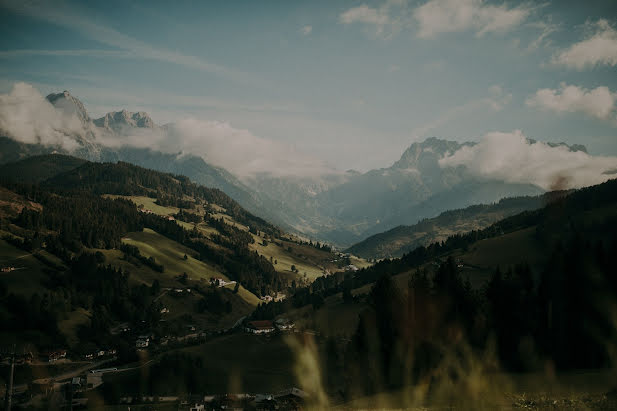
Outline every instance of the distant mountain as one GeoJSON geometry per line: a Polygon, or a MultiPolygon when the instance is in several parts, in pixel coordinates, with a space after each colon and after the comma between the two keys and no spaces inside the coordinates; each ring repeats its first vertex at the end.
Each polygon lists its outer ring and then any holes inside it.
{"type": "Polygon", "coordinates": [[[84,123],[90,122],[90,118],[85,107],[81,101],[75,97],[65,90],[61,93],[53,93],[48,95],[46,99],[58,109],[63,112],[70,115],[74,114],[84,123]]]}
{"type": "Polygon", "coordinates": [[[546,205],[550,198],[554,197],[552,193],[547,195],[507,198],[493,204],[485,204],[475,205],[460,209],[443,212],[437,217],[425,219],[411,226],[399,226],[385,232],[373,235],[344,251],[368,259],[397,258],[419,246],[426,246],[432,243],[443,241],[453,234],[464,233],[485,228],[498,221],[525,211],[538,209],[546,205]]]}
{"type": "MultiPolygon", "coordinates": [[[[361,173],[355,171],[312,177],[282,177],[264,174],[241,180],[224,169],[209,164],[200,157],[184,153],[165,153],[148,148],[138,148],[122,143],[125,137],[151,132],[167,134],[168,127],[156,125],[147,113],[123,110],[109,113],[98,119],[92,119],[79,99],[64,91],[46,97],[61,113],[76,115],[82,124],[81,129],[61,132],[74,141],[77,148],[70,151],[60,146],[46,146],[18,143],[6,137],[0,137],[0,163],[15,161],[32,155],[53,153],[68,154],[92,161],[124,161],[160,171],[186,175],[197,183],[223,190],[248,210],[269,220],[286,229],[316,240],[328,242],[343,247],[349,246],[370,236],[403,225],[411,225],[427,218],[432,218],[447,210],[463,208],[476,204],[490,204],[507,197],[539,195],[545,190],[532,184],[515,184],[488,177],[482,178],[475,176],[463,166],[442,167],[440,160],[462,148],[473,146],[471,142],[461,143],[432,137],[424,141],[412,144],[392,166],[361,173]],[[111,137],[116,143],[113,147],[101,144],[102,136],[111,137]]],[[[574,151],[585,151],[585,147],[576,145],[568,148],[574,151]]]]}
{"type": "Polygon", "coordinates": [[[147,129],[164,132],[164,128],[156,125],[149,115],[143,112],[131,112],[124,110],[109,113],[98,119],[91,119],[83,103],[67,91],[61,93],[49,94],[46,99],[60,112],[70,115],[75,115],[82,123],[83,129],[79,134],[67,133],[67,138],[75,140],[79,147],[71,152],[60,146],[22,143],[0,134],[0,164],[14,162],[35,155],[52,154],[69,154],[89,161],[108,162],[124,161],[159,171],[185,175],[197,183],[210,187],[217,188],[227,193],[252,212],[268,218],[280,224],[274,213],[261,205],[255,193],[229,172],[221,168],[210,165],[201,158],[190,154],[184,155],[165,153],[147,148],[137,148],[126,145],[115,147],[106,147],[98,142],[97,136],[103,132],[120,138],[137,130],[143,131],[147,129]]]}
{"type": "Polygon", "coordinates": [[[98,119],[93,120],[93,123],[97,126],[116,133],[121,133],[127,129],[125,128],[147,128],[151,129],[158,128],[148,114],[144,112],[138,112],[134,113],[126,110],[108,113],[104,116],[98,119]]]}
{"type": "Polygon", "coordinates": [[[349,245],[373,234],[387,230],[397,226],[413,224],[425,218],[431,218],[446,210],[466,207],[474,204],[495,202],[505,197],[542,194],[543,189],[530,184],[511,184],[496,180],[482,179],[472,176],[464,167],[450,168],[442,168],[438,162],[441,158],[473,143],[461,143],[433,138],[429,138],[423,142],[412,144],[391,167],[370,171],[363,174],[350,176],[345,182],[319,194],[316,199],[320,215],[325,216],[336,223],[331,229],[319,233],[322,238],[342,245],[349,245]]]}

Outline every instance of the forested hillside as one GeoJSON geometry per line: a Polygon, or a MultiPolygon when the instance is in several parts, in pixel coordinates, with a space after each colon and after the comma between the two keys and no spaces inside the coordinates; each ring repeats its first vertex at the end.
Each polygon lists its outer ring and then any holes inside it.
{"type": "Polygon", "coordinates": [[[434,218],[425,219],[411,226],[400,226],[386,232],[374,235],[350,247],[345,251],[365,258],[376,259],[399,257],[419,246],[426,246],[435,242],[440,242],[455,234],[460,234],[475,230],[479,230],[507,217],[529,210],[533,210],[543,207],[553,197],[566,194],[566,191],[561,193],[551,193],[539,196],[531,196],[507,198],[493,204],[483,204],[470,206],[466,208],[447,211],[434,218]]]}
{"type": "MultiPolygon", "coordinates": [[[[419,247],[397,259],[385,260],[356,273],[319,279],[305,292],[304,301],[313,304],[313,325],[332,336],[342,335],[349,339],[347,343],[335,344],[332,349],[345,358],[332,372],[333,381],[346,399],[404,388],[406,384],[422,384],[429,380],[432,387],[465,387],[466,378],[479,378],[480,374],[492,369],[515,371],[566,370],[610,367],[617,337],[617,327],[611,314],[617,307],[617,284],[612,256],[617,252],[617,179],[603,184],[575,191],[566,196],[558,196],[543,208],[518,214],[498,222],[485,229],[450,237],[445,241],[419,247]]],[[[269,304],[256,312],[265,317],[281,315],[299,319],[307,315],[298,298],[295,306],[289,301],[269,304]]]]}
{"type": "Polygon", "coordinates": [[[3,255],[1,262],[8,273],[0,277],[2,317],[10,337],[43,348],[66,346],[67,338],[80,341],[81,348],[90,344],[126,347],[123,339],[109,334],[109,328],[120,322],[139,324],[139,330],[164,333],[161,312],[167,306],[175,307],[173,317],[181,324],[201,323],[207,328],[233,325],[241,316],[249,314],[260,301],[257,296],[284,294],[291,285],[308,281],[296,267],[306,269],[330,261],[330,250],[294,243],[276,227],[246,211],[221,191],[196,185],[185,177],[152,171],[125,163],[89,163],[66,156],[45,155],[3,166],[1,179],[3,198],[0,227],[3,255]],[[179,302],[170,290],[175,288],[192,290],[179,302]],[[227,287],[212,287],[211,277],[229,283],[227,287]],[[30,285],[22,289],[22,278],[30,285]],[[273,255],[282,260],[280,265],[273,255]]]}

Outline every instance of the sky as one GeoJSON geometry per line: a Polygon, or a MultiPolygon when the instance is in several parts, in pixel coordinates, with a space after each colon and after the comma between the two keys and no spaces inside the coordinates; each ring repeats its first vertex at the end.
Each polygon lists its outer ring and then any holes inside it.
{"type": "Polygon", "coordinates": [[[544,141],[584,144],[592,155],[617,156],[617,1],[557,1],[535,2],[466,0],[294,1],[187,1],[169,2],[109,1],[101,2],[0,0],[0,93],[9,93],[17,82],[29,83],[43,94],[67,90],[80,99],[94,118],[116,110],[147,111],[157,123],[196,121],[227,127],[237,135],[249,135],[265,147],[291,147],[277,154],[320,160],[339,170],[355,169],[361,171],[390,166],[411,143],[433,136],[460,141],[481,141],[497,132],[544,141]]]}

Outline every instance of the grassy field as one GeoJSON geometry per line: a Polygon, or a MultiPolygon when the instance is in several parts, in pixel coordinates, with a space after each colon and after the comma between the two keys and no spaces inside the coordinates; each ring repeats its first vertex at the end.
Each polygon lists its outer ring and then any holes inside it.
{"type": "Polygon", "coordinates": [[[567,410],[601,410],[617,408],[616,378],[617,370],[611,369],[603,369],[553,374],[549,373],[509,373],[487,372],[473,377],[474,382],[462,381],[457,384],[451,381],[442,383],[448,386],[447,391],[440,388],[427,392],[426,387],[421,385],[396,391],[377,394],[369,397],[359,398],[338,406],[338,409],[414,409],[421,410],[466,409],[493,410],[498,409],[567,410]]]}
{"type": "Polygon", "coordinates": [[[44,270],[48,268],[47,265],[42,262],[30,253],[15,247],[3,240],[0,240],[0,267],[15,267],[16,270],[6,273],[0,273],[0,278],[7,285],[8,291],[16,294],[23,295],[28,297],[35,293],[41,294],[46,291],[41,282],[46,277],[44,270]]]}
{"type": "MultiPolygon", "coordinates": [[[[229,280],[226,276],[222,274],[213,267],[195,258],[195,251],[181,245],[149,229],[144,229],[144,231],[130,233],[122,240],[124,243],[133,245],[138,247],[141,254],[147,257],[154,257],[157,263],[162,264],[165,268],[164,273],[157,273],[151,270],[152,274],[157,275],[162,286],[173,281],[174,277],[186,273],[190,280],[199,282],[208,285],[210,277],[217,277],[229,280]],[[186,253],[187,259],[183,258],[186,253]]],[[[241,286],[238,293],[246,302],[252,305],[257,305],[260,301],[256,296],[241,286]]],[[[154,277],[147,280],[154,280],[154,277]]]]}
{"type": "Polygon", "coordinates": [[[164,216],[175,214],[180,210],[175,207],[166,207],[155,204],[156,198],[153,198],[145,196],[129,196],[111,195],[107,194],[103,197],[110,198],[122,198],[131,200],[133,202],[138,206],[143,205],[145,209],[149,210],[156,214],[164,216]]]}
{"type": "Polygon", "coordinates": [[[272,261],[276,260],[278,264],[274,264],[274,268],[279,272],[285,274],[290,280],[304,278],[305,273],[307,281],[312,282],[314,279],[323,275],[323,269],[315,262],[315,255],[308,254],[308,250],[298,247],[294,247],[295,254],[290,253],[288,250],[271,241],[268,242],[267,246],[263,246],[263,239],[257,236],[253,235],[256,242],[250,245],[250,249],[256,251],[267,259],[272,261]],[[293,264],[299,272],[298,275],[290,270],[293,264]],[[302,256],[306,257],[303,260],[302,256]]]}

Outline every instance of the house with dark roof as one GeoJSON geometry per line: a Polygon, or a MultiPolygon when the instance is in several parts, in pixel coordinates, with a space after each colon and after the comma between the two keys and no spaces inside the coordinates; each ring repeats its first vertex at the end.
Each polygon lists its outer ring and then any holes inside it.
{"type": "Polygon", "coordinates": [[[248,333],[259,334],[265,334],[270,333],[276,331],[272,321],[266,320],[261,321],[252,321],[248,323],[245,327],[245,331],[248,333]]]}

